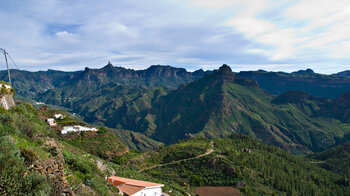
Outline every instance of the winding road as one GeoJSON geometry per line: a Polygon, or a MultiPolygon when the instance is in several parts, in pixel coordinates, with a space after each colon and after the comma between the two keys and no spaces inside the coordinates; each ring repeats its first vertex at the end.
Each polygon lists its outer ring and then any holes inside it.
{"type": "Polygon", "coordinates": [[[161,167],[169,165],[178,163],[183,162],[189,160],[197,159],[205,156],[209,155],[214,152],[214,148],[213,141],[210,142],[210,147],[205,153],[198,155],[194,157],[183,159],[162,164],[157,164],[150,167],[145,168],[138,171],[138,172],[142,172],[146,170],[155,169],[153,168],[161,167]]]}

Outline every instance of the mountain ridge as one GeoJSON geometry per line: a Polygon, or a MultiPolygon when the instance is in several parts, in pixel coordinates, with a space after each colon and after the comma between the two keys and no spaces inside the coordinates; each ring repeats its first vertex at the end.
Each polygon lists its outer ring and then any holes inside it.
{"type": "MultiPolygon", "coordinates": [[[[167,65],[153,65],[143,70],[138,70],[128,69],[121,67],[116,67],[110,63],[101,68],[97,69],[85,68],[85,70],[69,72],[53,70],[32,72],[19,70],[11,70],[13,78],[13,84],[16,88],[19,95],[36,99],[39,94],[51,89],[61,88],[85,78],[87,82],[89,78],[100,86],[112,82],[124,85],[134,86],[165,87],[172,89],[176,89],[183,84],[191,82],[211,73],[219,70],[205,71],[201,69],[191,72],[186,71],[184,68],[178,68],[167,65]]],[[[240,77],[244,77],[254,81],[258,82],[259,86],[270,93],[275,94],[279,94],[291,90],[302,90],[318,97],[330,98],[334,99],[344,92],[350,91],[350,78],[346,76],[349,71],[340,72],[336,74],[327,75],[314,73],[311,69],[307,70],[300,70],[292,73],[278,72],[269,72],[261,70],[255,71],[243,71],[234,74],[240,77]]],[[[7,71],[0,71],[0,80],[6,80],[7,75],[7,71]]]]}

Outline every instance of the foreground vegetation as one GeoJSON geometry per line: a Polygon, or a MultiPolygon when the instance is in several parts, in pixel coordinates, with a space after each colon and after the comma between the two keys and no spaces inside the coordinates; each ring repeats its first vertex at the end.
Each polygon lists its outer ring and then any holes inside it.
{"type": "Polygon", "coordinates": [[[28,104],[22,103],[8,111],[0,108],[0,191],[0,195],[56,195],[65,191],[70,191],[78,194],[109,195],[117,190],[105,181],[104,177],[112,174],[112,166],[106,166],[107,169],[102,170],[97,166],[97,162],[104,164],[107,162],[96,157],[65,142],[59,138],[58,134],[45,123],[39,116],[35,108],[28,104]],[[54,169],[52,174],[50,169],[54,169]]]}
{"type": "Polygon", "coordinates": [[[109,130],[101,127],[95,135],[71,137],[63,137],[56,131],[47,125],[42,118],[43,113],[27,103],[21,103],[8,111],[0,108],[0,195],[56,195],[63,192],[70,192],[80,195],[114,195],[118,190],[105,180],[105,177],[113,175],[165,184],[164,191],[174,195],[194,195],[194,188],[202,186],[232,186],[238,188],[243,195],[350,195],[350,185],[346,175],[341,175],[322,168],[308,159],[294,157],[281,149],[273,146],[268,146],[257,140],[241,134],[234,134],[229,137],[212,140],[201,138],[180,141],[179,143],[165,147],[161,146],[158,150],[144,153],[138,150],[130,150],[117,139],[110,134],[109,130]],[[111,152],[107,149],[119,149],[111,152]],[[110,137],[111,141],[102,137],[110,137]],[[102,145],[105,140],[107,145],[102,145]]]}

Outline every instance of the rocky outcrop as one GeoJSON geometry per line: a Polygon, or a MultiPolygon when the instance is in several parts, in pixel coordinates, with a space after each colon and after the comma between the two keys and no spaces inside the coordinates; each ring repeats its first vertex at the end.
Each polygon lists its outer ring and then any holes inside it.
{"type": "Polygon", "coordinates": [[[47,160],[38,160],[33,163],[28,169],[31,171],[34,171],[40,173],[41,175],[46,177],[48,182],[49,182],[51,189],[51,194],[49,195],[55,195],[70,196],[74,195],[74,193],[68,181],[67,180],[66,175],[64,169],[64,161],[63,156],[61,150],[60,144],[53,139],[51,138],[47,138],[45,143],[44,144],[43,148],[49,148],[53,149],[54,148],[57,153],[49,159],[47,160]]]}
{"type": "Polygon", "coordinates": [[[249,80],[245,78],[237,76],[233,73],[231,69],[228,65],[224,64],[224,65],[220,67],[218,72],[214,73],[218,75],[220,79],[227,81],[233,82],[244,86],[254,86],[258,87],[258,83],[255,81],[249,80]]]}
{"type": "Polygon", "coordinates": [[[0,93],[0,107],[5,108],[7,110],[16,105],[15,104],[15,103],[13,99],[13,95],[11,94],[6,94],[0,93]]]}

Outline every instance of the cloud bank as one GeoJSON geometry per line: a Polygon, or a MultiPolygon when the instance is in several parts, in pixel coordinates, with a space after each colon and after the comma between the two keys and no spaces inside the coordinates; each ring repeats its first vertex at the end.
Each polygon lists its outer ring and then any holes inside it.
{"type": "MultiPolygon", "coordinates": [[[[164,0],[134,0],[102,1],[82,0],[69,1],[65,0],[0,0],[0,40],[0,47],[7,50],[21,69],[32,70],[58,69],[63,70],[79,70],[87,66],[95,68],[102,67],[109,60],[115,65],[138,69],[145,68],[153,64],[168,64],[193,70],[201,68],[206,69],[214,69],[223,63],[230,64],[234,71],[260,69],[286,71],[310,68],[322,73],[333,73],[350,68],[350,40],[348,30],[350,26],[350,4],[341,0],[303,0],[297,1],[247,0],[243,1],[233,0],[180,0],[176,1],[164,0]]],[[[0,69],[4,68],[4,60],[0,58],[0,69]]]]}

